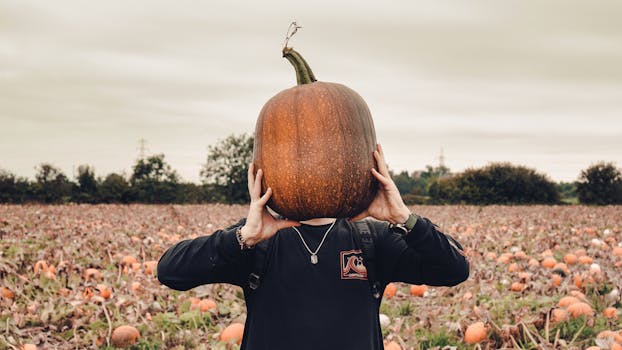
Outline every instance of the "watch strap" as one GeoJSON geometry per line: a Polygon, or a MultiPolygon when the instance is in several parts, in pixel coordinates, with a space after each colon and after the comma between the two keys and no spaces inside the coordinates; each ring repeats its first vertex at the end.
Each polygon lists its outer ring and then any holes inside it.
{"type": "Polygon", "coordinates": [[[419,216],[411,212],[407,220],[402,224],[391,224],[390,227],[393,228],[398,229],[403,233],[401,234],[406,234],[410,232],[413,229],[417,222],[419,218],[419,216]]]}
{"type": "Polygon", "coordinates": [[[411,212],[407,220],[404,224],[402,224],[407,231],[409,232],[413,229],[416,224],[416,223],[419,218],[417,214],[412,213],[411,212]]]}

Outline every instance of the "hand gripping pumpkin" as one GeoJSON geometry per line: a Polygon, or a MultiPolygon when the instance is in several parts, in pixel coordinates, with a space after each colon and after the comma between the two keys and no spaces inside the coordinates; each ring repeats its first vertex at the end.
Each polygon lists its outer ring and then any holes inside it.
{"type": "Polygon", "coordinates": [[[268,206],[288,219],[299,220],[324,217],[352,217],[367,208],[376,194],[377,184],[370,171],[376,165],[373,155],[376,145],[375,131],[370,112],[365,102],[355,91],[341,84],[316,81],[310,67],[300,54],[285,46],[282,54],[295,68],[298,85],[282,91],[270,99],[261,110],[256,124],[254,150],[254,168],[263,170],[262,192],[271,186],[273,193],[268,206]]]}

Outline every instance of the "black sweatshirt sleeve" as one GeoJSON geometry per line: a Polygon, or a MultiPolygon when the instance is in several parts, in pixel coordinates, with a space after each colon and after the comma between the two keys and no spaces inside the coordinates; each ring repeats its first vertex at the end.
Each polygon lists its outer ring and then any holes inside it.
{"type": "Polygon", "coordinates": [[[219,230],[210,235],[182,241],[168,249],[159,260],[157,268],[157,277],[161,283],[173,289],[180,290],[187,290],[203,284],[214,283],[228,283],[241,286],[248,277],[248,250],[242,251],[237,241],[235,230],[244,224],[245,218],[237,223],[223,230],[219,230]]]}
{"type": "Polygon", "coordinates": [[[424,284],[432,286],[454,286],[466,280],[469,275],[469,264],[459,243],[452,238],[437,230],[435,225],[425,218],[419,218],[413,230],[405,235],[391,231],[385,224],[379,233],[378,252],[380,256],[380,272],[385,282],[395,281],[416,284],[424,284]]]}

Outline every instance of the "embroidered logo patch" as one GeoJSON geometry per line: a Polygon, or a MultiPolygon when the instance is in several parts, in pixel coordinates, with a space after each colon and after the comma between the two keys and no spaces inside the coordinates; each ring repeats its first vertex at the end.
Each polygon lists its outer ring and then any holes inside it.
{"type": "Polygon", "coordinates": [[[341,270],[341,279],[356,279],[367,280],[367,271],[364,265],[361,250],[351,250],[349,251],[344,251],[340,252],[341,270]]]}

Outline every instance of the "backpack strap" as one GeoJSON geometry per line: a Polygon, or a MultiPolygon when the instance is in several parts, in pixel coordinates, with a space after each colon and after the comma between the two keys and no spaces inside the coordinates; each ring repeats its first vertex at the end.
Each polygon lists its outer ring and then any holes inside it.
{"type": "Polygon", "coordinates": [[[363,257],[363,261],[367,271],[367,278],[373,295],[375,299],[379,299],[381,296],[381,285],[377,278],[376,259],[374,243],[375,230],[372,223],[367,220],[363,220],[352,223],[351,225],[354,230],[353,235],[355,241],[361,249],[363,257]]]}
{"type": "Polygon", "coordinates": [[[261,283],[261,279],[265,270],[267,264],[267,260],[268,250],[273,239],[269,239],[261,242],[255,245],[253,249],[254,253],[253,259],[252,270],[249,275],[248,284],[251,290],[255,290],[259,287],[261,283]]]}

